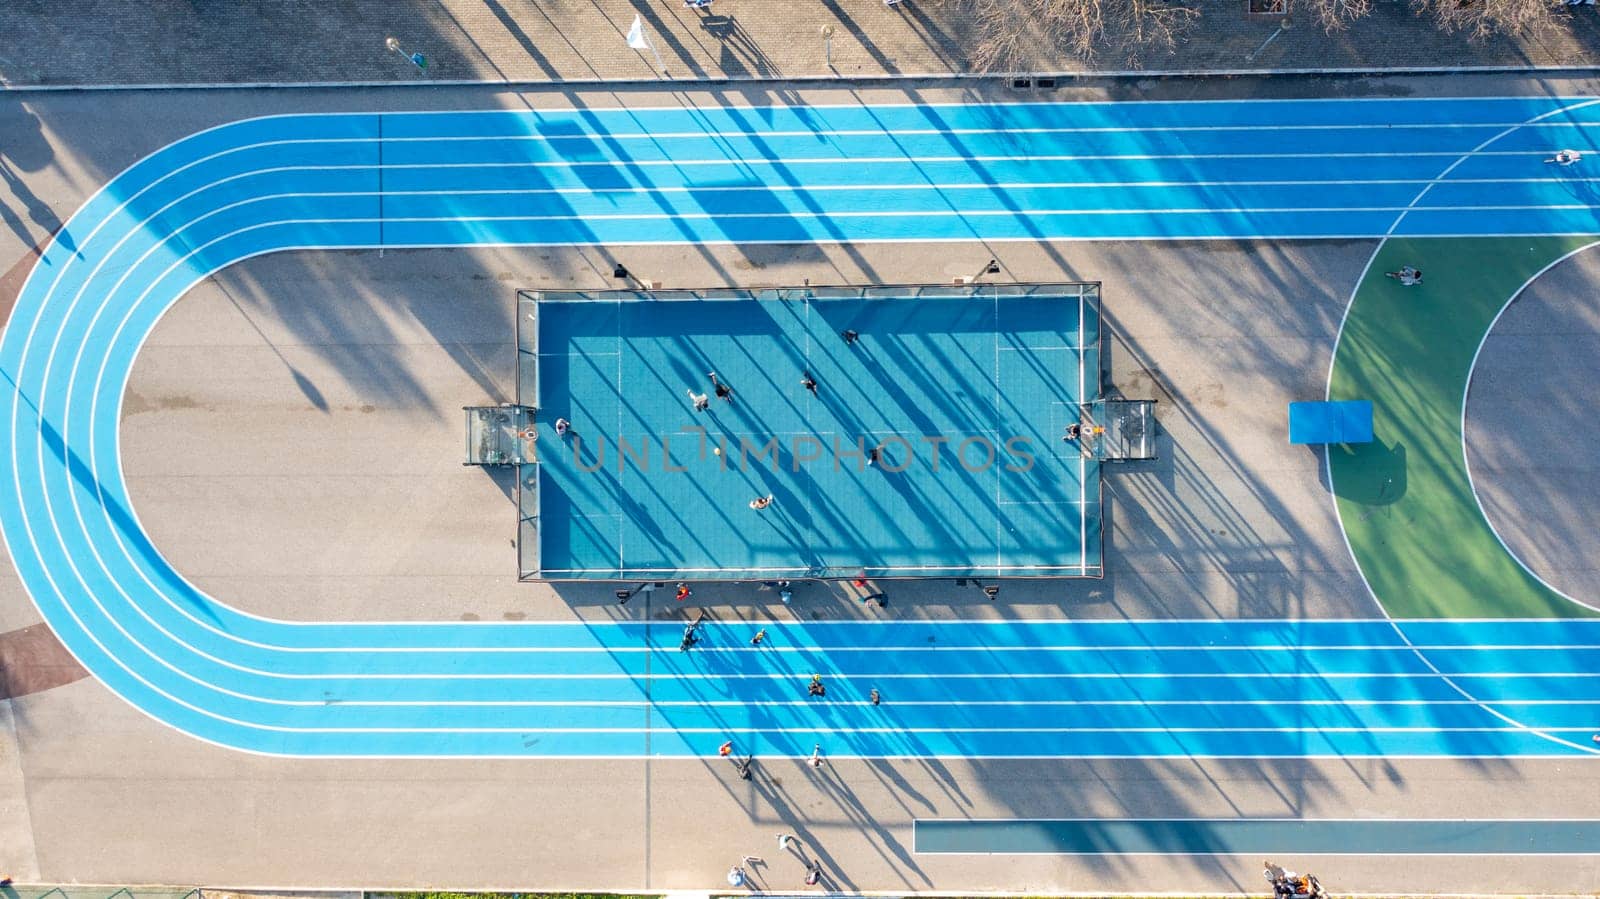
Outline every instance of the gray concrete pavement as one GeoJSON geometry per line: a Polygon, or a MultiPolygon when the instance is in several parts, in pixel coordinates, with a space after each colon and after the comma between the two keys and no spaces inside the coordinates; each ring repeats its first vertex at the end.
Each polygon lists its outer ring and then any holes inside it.
{"type": "Polygon", "coordinates": [[[1593,287],[1600,275],[1600,255],[1590,250],[1578,253],[1539,278],[1502,315],[1482,348],[1468,397],[1466,424],[1467,459],[1482,506],[1508,547],[1552,585],[1581,600],[1593,603],[1600,591],[1600,538],[1593,526],[1593,510],[1600,499],[1600,469],[1594,451],[1600,428],[1593,411],[1592,385],[1600,382],[1600,309],[1593,287]]]}
{"type": "MultiPolygon", "coordinates": [[[[243,886],[348,888],[422,885],[513,890],[599,889],[641,891],[716,888],[728,866],[747,853],[768,859],[760,882],[776,891],[800,892],[802,869],[776,852],[776,833],[796,832],[841,890],[1063,892],[1261,892],[1257,858],[1101,858],[926,856],[910,852],[913,817],[1097,816],[1582,817],[1598,783],[1594,766],[1555,762],[1369,760],[838,762],[817,773],[797,762],[761,763],[751,782],[742,782],[724,762],[299,761],[264,758],[217,750],[150,722],[88,681],[16,701],[27,747],[27,791],[42,877],[79,882],[208,882],[243,886]]],[[[1592,891],[1600,879],[1600,859],[1479,858],[1388,860],[1329,857],[1279,861],[1313,871],[1336,893],[1592,891]]]]}
{"type": "MultiPolygon", "coordinates": [[[[612,261],[672,285],[945,280],[997,255],[1008,279],[1103,279],[1112,381],[1129,394],[1160,397],[1163,462],[1113,474],[1108,484],[1110,572],[1104,580],[1009,587],[999,605],[939,583],[893,604],[891,615],[1349,616],[1374,614],[1336,529],[1316,455],[1281,441],[1282,403],[1319,395],[1343,304],[1372,243],[1311,243],[1025,244],[940,246],[644,248],[301,254],[257,258],[218,274],[173,308],[141,355],[126,400],[122,443],[137,513],[178,569],[222,599],[252,611],[292,618],[415,619],[616,616],[608,592],[515,584],[512,511],[502,483],[461,465],[460,405],[503,399],[511,371],[510,292],[517,286],[608,286],[612,261]]],[[[764,763],[748,784],[718,763],[300,761],[250,756],[206,745],[144,718],[90,679],[9,700],[12,725],[0,733],[0,866],[23,878],[86,882],[205,882],[224,885],[666,889],[713,888],[740,854],[765,855],[761,884],[797,891],[801,869],[777,857],[775,833],[797,831],[842,890],[1259,891],[1257,859],[1095,859],[923,857],[910,852],[910,822],[917,816],[1223,815],[1588,817],[1600,769],[1571,762],[1397,760],[840,762],[817,773],[793,762],[764,763]]],[[[22,136],[0,150],[7,172],[0,268],[10,267],[105,179],[150,149],[214,122],[284,109],[715,101],[699,94],[511,94],[465,90],[419,94],[362,92],[0,97],[0,127],[22,136]]],[[[1366,859],[1326,858],[1311,866],[1335,892],[1595,890],[1600,880],[1592,858],[1555,868],[1537,859],[1421,859],[1400,869],[1366,859]]],[[[1591,92],[1592,82],[1491,79],[1083,86],[1074,96],[1140,98],[1313,93],[1591,92]]],[[[38,620],[7,565],[0,577],[0,624],[13,629],[38,620]]],[[[768,92],[733,92],[736,101],[892,99],[887,91],[768,92]]],[[[729,592],[708,595],[718,616],[778,615],[764,596],[729,592]]],[[[848,601],[816,591],[801,595],[800,615],[858,614],[848,601]]],[[[918,99],[961,99],[965,92],[917,88],[918,99]]]]}
{"type": "MultiPolygon", "coordinates": [[[[1189,244],[980,245],[556,250],[422,251],[279,255],[243,262],[197,289],[168,314],[143,350],[125,399],[124,463],[136,512],[172,562],[201,587],[251,611],[275,617],[434,618],[618,614],[608,587],[518,585],[512,547],[515,519],[506,481],[463,467],[460,406],[509,400],[512,359],[510,310],[515,285],[606,288],[614,257],[645,277],[683,286],[947,282],[998,253],[1010,278],[1027,281],[1103,279],[1112,381],[1127,394],[1161,398],[1162,461],[1116,468],[1107,479],[1107,578],[1008,586],[1004,613],[991,609],[980,593],[945,582],[894,587],[893,615],[989,614],[1090,617],[1349,617],[1375,613],[1346,550],[1320,479],[1319,456],[1282,440],[1284,403],[1320,395],[1342,307],[1372,244],[1235,245],[1189,244]]],[[[760,616],[777,598],[746,586],[699,590],[697,595],[736,614],[760,616]]],[[[857,605],[815,586],[799,593],[806,614],[861,614],[857,605]]]]}

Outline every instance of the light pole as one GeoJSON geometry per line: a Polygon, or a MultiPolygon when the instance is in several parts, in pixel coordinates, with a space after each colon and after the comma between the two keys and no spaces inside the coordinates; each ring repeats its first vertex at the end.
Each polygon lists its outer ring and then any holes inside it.
{"type": "Polygon", "coordinates": [[[404,52],[398,39],[391,36],[386,38],[385,45],[388,50],[405,58],[425,74],[427,70],[427,61],[424,55],[418,51],[408,54],[404,52]]]}
{"type": "Polygon", "coordinates": [[[825,61],[830,71],[833,67],[831,60],[831,39],[835,32],[835,27],[831,24],[826,24],[821,27],[820,32],[824,39],[825,53],[825,61]]]}

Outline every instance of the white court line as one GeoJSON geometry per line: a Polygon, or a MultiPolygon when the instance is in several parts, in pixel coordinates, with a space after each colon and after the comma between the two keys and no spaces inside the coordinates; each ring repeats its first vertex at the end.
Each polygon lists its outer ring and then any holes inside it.
{"type": "MultiPolygon", "coordinates": [[[[991,379],[994,389],[993,409],[996,422],[994,432],[998,438],[1002,422],[1002,413],[1004,394],[1001,388],[1001,342],[999,330],[1000,316],[1000,298],[998,290],[990,290],[991,317],[995,325],[994,333],[990,335],[993,352],[991,379]]],[[[995,549],[995,565],[997,569],[1003,567],[1004,561],[1002,534],[1003,521],[998,513],[993,519],[993,541],[995,549]]],[[[995,510],[1002,508],[1000,470],[997,466],[990,466],[994,473],[993,490],[995,510]]]]}
{"type": "Polygon", "coordinates": [[[1461,436],[1461,453],[1468,484],[1480,516],[1506,554],[1529,575],[1554,594],[1585,608],[1600,612],[1600,607],[1582,600],[1558,588],[1533,569],[1506,541],[1485,509],[1472,474],[1471,461],[1467,449],[1467,411],[1473,376],[1483,350],[1500,319],[1522,293],[1548,271],[1570,258],[1594,247],[1596,243],[1590,243],[1571,251],[1550,262],[1530,277],[1511,294],[1485,330],[1469,364],[1463,388],[1459,428],[1461,436]]]}
{"type": "MultiPolygon", "coordinates": [[[[1080,520],[1080,574],[1087,575],[1087,510],[1086,487],[1086,463],[1082,451],[1078,453],[1078,469],[1080,520]]],[[[1085,332],[1084,326],[1085,300],[1080,290],[1078,301],[1078,328],[1077,343],[1080,348],[1078,355],[1078,389],[1079,417],[1081,418],[1081,404],[1085,403],[1086,364],[1083,351],[1085,332]]],[[[1104,538],[1102,533],[1102,547],[1104,538]]]]}
{"type": "MultiPolygon", "coordinates": [[[[1402,211],[1374,249],[1354,287],[1336,336],[1334,353],[1330,360],[1327,394],[1331,398],[1333,369],[1349,315],[1361,286],[1370,275],[1372,264],[1408,213],[1402,211]]],[[[1390,617],[1367,577],[1349,539],[1336,499],[1334,509],[1347,548],[1368,591],[1396,634],[1409,644],[1410,640],[1394,618],[1390,617]]],[[[1523,127],[1516,125],[1488,139],[1454,161],[1416,195],[1411,204],[1417,204],[1431,189],[1472,156],[1485,153],[1483,148],[1523,127]]],[[[1562,739],[1547,732],[1524,725],[1519,725],[1541,739],[1589,754],[1600,754],[1600,747],[1593,748],[1562,739]]],[[[1530,123],[1549,116],[1592,106],[1600,100],[1591,99],[1564,105],[1550,112],[1531,118],[1530,123]]],[[[1466,699],[1477,699],[1451,677],[1440,673],[1445,682],[1466,699]]],[[[1513,724],[1519,723],[1485,703],[1482,708],[1496,717],[1513,724]]],[[[1435,672],[1439,671],[1423,652],[1418,652],[1416,657],[1435,672]]],[[[1329,496],[1334,497],[1331,464],[1328,469],[1329,496]]]]}

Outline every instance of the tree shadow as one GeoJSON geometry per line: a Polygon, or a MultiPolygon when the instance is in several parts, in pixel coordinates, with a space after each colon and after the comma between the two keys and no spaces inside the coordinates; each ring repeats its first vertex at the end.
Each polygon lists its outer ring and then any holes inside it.
{"type": "Polygon", "coordinates": [[[39,117],[25,106],[20,105],[8,116],[5,141],[0,144],[0,182],[21,207],[27,218],[27,223],[13,203],[0,200],[0,218],[25,246],[33,247],[34,256],[42,256],[42,249],[37,234],[52,235],[67,249],[76,251],[71,235],[62,230],[62,222],[44,201],[29,188],[23,176],[42,171],[54,161],[56,154],[42,132],[39,117]],[[28,228],[28,221],[41,230],[36,232],[28,228]]]}

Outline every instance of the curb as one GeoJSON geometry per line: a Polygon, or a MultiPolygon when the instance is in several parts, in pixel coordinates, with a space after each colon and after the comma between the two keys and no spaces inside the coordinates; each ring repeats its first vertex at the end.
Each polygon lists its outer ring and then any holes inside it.
{"type": "Polygon", "coordinates": [[[895,83],[918,81],[975,82],[1041,78],[1062,81],[1124,80],[1145,78],[1176,79],[1254,77],[1368,77],[1375,76],[1505,74],[1568,74],[1600,72],[1600,63],[1570,66],[1445,66],[1258,69],[1184,69],[1162,70],[1052,71],[1004,74],[959,72],[949,73],[890,73],[844,77],[833,75],[800,75],[777,78],[753,76],[722,76],[687,79],[598,78],[561,80],[465,79],[426,81],[300,81],[23,85],[0,81],[0,93],[74,92],[281,89],[360,89],[442,87],[490,87],[524,89],[545,88],[561,90],[594,86],[684,89],[708,85],[755,84],[824,84],[895,83]]]}

